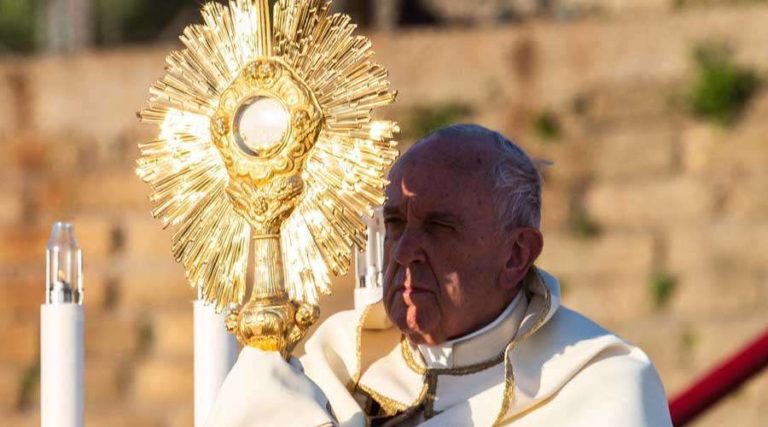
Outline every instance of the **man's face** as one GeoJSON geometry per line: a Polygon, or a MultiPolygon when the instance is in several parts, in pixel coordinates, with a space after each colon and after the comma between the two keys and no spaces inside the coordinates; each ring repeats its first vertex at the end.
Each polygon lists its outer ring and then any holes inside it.
{"type": "Polygon", "coordinates": [[[436,147],[440,142],[427,141],[416,146],[392,169],[384,212],[386,234],[384,249],[385,274],[384,283],[384,304],[390,318],[414,343],[434,345],[464,335],[491,321],[510,300],[510,291],[499,286],[499,276],[509,254],[499,233],[492,201],[492,184],[490,173],[493,152],[466,148],[460,144],[449,143],[436,147]]]}

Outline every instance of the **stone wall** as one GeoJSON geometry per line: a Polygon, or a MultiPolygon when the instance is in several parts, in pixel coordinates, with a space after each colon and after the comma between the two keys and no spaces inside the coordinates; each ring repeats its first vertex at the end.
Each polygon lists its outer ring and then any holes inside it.
{"type": "MultiPolygon", "coordinates": [[[[656,363],[671,396],[768,325],[768,126],[763,118],[768,111],[768,96],[760,94],[734,128],[723,129],[693,120],[676,103],[691,80],[690,50],[701,40],[729,41],[739,61],[764,74],[768,67],[768,7],[755,5],[715,9],[694,9],[671,15],[566,23],[534,22],[512,27],[458,30],[419,30],[373,35],[378,61],[388,67],[400,100],[390,113],[407,121],[415,107],[435,108],[452,103],[466,104],[472,113],[460,119],[495,127],[520,142],[533,156],[555,162],[546,171],[544,215],[545,251],[539,265],[563,279],[564,301],[644,348],[656,363]],[[559,139],[549,140],[534,131],[531,123],[544,110],[556,115],[561,128],[559,139]]],[[[146,98],[148,85],[162,74],[163,56],[172,45],[85,53],[76,56],[6,59],[0,65],[0,343],[0,416],[14,426],[38,425],[38,306],[43,298],[44,250],[52,220],[72,219],[86,258],[86,397],[88,426],[187,426],[192,424],[192,382],[191,291],[170,254],[170,234],[149,216],[148,187],[133,175],[137,140],[152,137],[153,129],[139,124],[134,115],[146,98]]],[[[768,376],[762,374],[695,424],[699,426],[756,426],[768,416],[768,376]]],[[[334,295],[323,300],[323,315],[351,306],[352,277],[338,279],[334,295]]]]}

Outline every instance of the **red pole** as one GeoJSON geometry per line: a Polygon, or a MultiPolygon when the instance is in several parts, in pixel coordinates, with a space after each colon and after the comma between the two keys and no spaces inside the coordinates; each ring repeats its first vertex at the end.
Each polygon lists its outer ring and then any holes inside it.
{"type": "Polygon", "coordinates": [[[716,366],[691,386],[672,399],[670,403],[670,410],[673,423],[676,427],[682,426],[689,422],[713,405],[719,400],[734,390],[751,377],[755,375],[768,365],[768,328],[762,335],[731,357],[716,366]]]}

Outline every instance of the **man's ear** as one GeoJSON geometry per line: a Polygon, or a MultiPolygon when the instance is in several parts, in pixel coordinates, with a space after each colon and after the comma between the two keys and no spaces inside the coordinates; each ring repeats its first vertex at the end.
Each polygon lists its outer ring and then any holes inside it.
{"type": "Polygon", "coordinates": [[[543,237],[540,231],[535,228],[526,227],[513,229],[510,233],[508,242],[509,255],[501,273],[500,282],[501,287],[510,290],[515,289],[525,276],[530,268],[541,253],[543,248],[543,237]]]}

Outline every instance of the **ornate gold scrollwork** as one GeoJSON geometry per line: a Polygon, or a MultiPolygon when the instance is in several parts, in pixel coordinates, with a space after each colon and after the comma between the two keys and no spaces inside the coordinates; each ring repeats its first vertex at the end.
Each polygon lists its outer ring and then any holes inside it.
{"type": "Polygon", "coordinates": [[[188,26],[180,38],[185,48],[167,56],[167,74],[151,87],[149,104],[140,114],[141,120],[159,125],[159,138],[141,144],[136,173],[152,186],[153,215],[162,219],[163,225],[177,227],[173,237],[173,257],[183,264],[190,284],[202,288],[202,296],[221,310],[243,302],[246,290],[246,271],[252,268],[251,298],[227,317],[227,326],[243,344],[288,354],[318,317],[317,301],[320,294],[329,294],[330,274],[343,274],[348,267],[352,245],[365,245],[365,223],[359,218],[383,201],[384,171],[398,155],[393,138],[399,127],[394,122],[373,120],[371,112],[394,101],[395,93],[390,91],[385,69],[371,60],[370,40],[353,34],[355,27],[347,16],[330,13],[330,3],[325,0],[278,0],[271,11],[268,0],[230,0],[227,6],[212,1],[203,7],[204,24],[188,26]]]}
{"type": "Polygon", "coordinates": [[[311,91],[295,74],[277,59],[261,58],[244,67],[239,76],[224,92],[212,123],[213,142],[223,158],[229,177],[229,183],[226,190],[237,212],[249,222],[257,234],[278,234],[283,221],[292,213],[304,189],[304,184],[301,174],[309,151],[314,145],[322,125],[322,113],[311,91]],[[257,98],[275,99],[286,108],[290,122],[280,140],[261,149],[248,146],[238,132],[238,123],[235,119],[257,98]]]}

